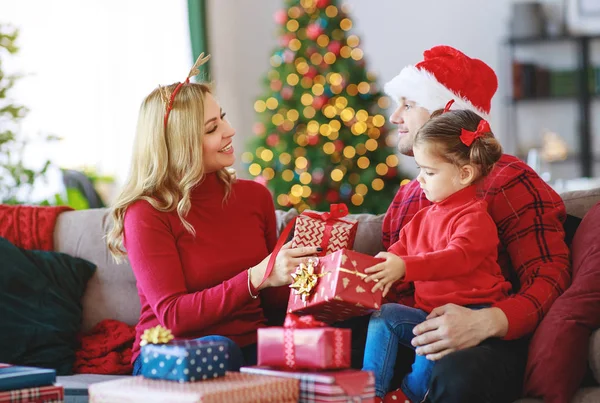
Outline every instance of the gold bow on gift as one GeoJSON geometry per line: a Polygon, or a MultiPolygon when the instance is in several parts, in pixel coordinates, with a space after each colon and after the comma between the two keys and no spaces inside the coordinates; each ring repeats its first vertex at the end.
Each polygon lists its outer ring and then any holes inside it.
{"type": "Polygon", "coordinates": [[[155,326],[157,327],[150,328],[145,330],[141,338],[140,347],[148,344],[165,344],[174,339],[174,337],[170,330],[165,328],[160,325],[155,326]]]}
{"type": "Polygon", "coordinates": [[[306,263],[301,263],[291,275],[294,281],[290,286],[297,295],[301,295],[304,302],[309,298],[320,277],[322,277],[325,273],[316,274],[314,271],[318,263],[318,258],[309,258],[306,263]]]}

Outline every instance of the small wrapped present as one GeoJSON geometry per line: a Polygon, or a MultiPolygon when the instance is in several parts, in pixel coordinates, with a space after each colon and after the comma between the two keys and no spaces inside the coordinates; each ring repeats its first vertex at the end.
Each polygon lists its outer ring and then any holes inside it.
{"type": "Polygon", "coordinates": [[[292,378],[300,380],[300,394],[299,403],[325,402],[354,402],[369,403],[374,402],[375,395],[374,376],[371,371],[349,370],[318,372],[301,372],[281,371],[266,367],[256,366],[250,367],[242,367],[241,372],[285,378],[292,378]]]}
{"type": "Polygon", "coordinates": [[[299,315],[313,315],[316,319],[328,323],[339,322],[353,317],[366,315],[380,308],[382,299],[382,291],[371,292],[374,283],[365,283],[363,279],[368,276],[364,273],[365,269],[385,260],[353,251],[343,249],[323,257],[310,259],[307,263],[299,266],[293,276],[295,281],[290,286],[293,290],[289,298],[287,312],[299,315]]]}
{"type": "Polygon", "coordinates": [[[348,207],[344,204],[332,204],[330,207],[330,212],[323,212],[305,211],[296,218],[294,233],[291,247],[314,246],[321,247],[323,250],[320,254],[320,257],[344,248],[348,249],[352,249],[358,225],[358,221],[342,218],[348,215],[348,207]]]}
{"type": "Polygon", "coordinates": [[[171,341],[172,337],[168,330],[158,326],[147,330],[143,336],[141,352],[142,364],[142,375],[147,378],[167,380],[181,382],[191,382],[216,378],[225,375],[229,354],[227,344],[222,342],[194,340],[181,340],[171,341]],[[154,334],[163,332],[162,335],[154,337],[154,334]],[[149,344],[152,343],[165,343],[169,344],[149,344]]]}
{"type": "Polygon", "coordinates": [[[325,327],[325,323],[317,321],[311,316],[300,317],[288,313],[283,327],[272,327],[258,329],[258,365],[295,369],[342,369],[349,368],[351,363],[351,329],[325,327]]]}
{"type": "Polygon", "coordinates": [[[64,390],[62,386],[58,385],[51,385],[49,386],[44,386],[27,388],[0,392],[0,403],[64,403],[64,390]]]}
{"type": "Polygon", "coordinates": [[[89,403],[132,403],[136,402],[153,403],[215,403],[219,402],[238,403],[263,402],[277,402],[288,403],[297,402],[299,395],[299,383],[297,379],[273,377],[235,372],[227,372],[225,376],[203,382],[189,383],[174,383],[169,381],[148,379],[140,376],[130,377],[111,381],[96,383],[89,386],[89,403]]]}

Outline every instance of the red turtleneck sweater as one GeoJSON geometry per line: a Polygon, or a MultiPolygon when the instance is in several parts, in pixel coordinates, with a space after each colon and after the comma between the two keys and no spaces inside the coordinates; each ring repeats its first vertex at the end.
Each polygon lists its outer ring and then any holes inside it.
{"type": "MultiPolygon", "coordinates": [[[[238,180],[234,183],[230,197],[224,202],[224,185],[215,174],[209,174],[202,183],[195,188],[191,196],[191,209],[186,218],[196,231],[195,236],[185,230],[176,212],[159,212],[146,201],[140,199],[127,208],[124,223],[124,244],[136,278],[141,307],[140,319],[136,327],[136,337],[133,349],[133,361],[139,355],[139,339],[144,330],[159,324],[171,330],[176,338],[190,339],[210,335],[220,335],[228,337],[242,347],[256,342],[256,329],[264,326],[265,320],[260,299],[252,299],[249,294],[247,269],[257,264],[270,253],[276,242],[276,219],[271,195],[265,187],[252,181],[238,180]]],[[[270,303],[281,305],[284,310],[288,294],[275,292],[279,299],[270,303]]]]}
{"type": "Polygon", "coordinates": [[[406,272],[404,281],[413,281],[415,286],[415,306],[427,312],[447,303],[454,303],[462,306],[477,304],[491,304],[506,298],[511,287],[505,279],[497,262],[499,240],[495,223],[487,211],[487,202],[476,199],[476,186],[470,186],[453,194],[441,202],[433,204],[417,212],[410,222],[402,228],[397,242],[390,246],[389,251],[403,258],[406,264],[406,272]]]}

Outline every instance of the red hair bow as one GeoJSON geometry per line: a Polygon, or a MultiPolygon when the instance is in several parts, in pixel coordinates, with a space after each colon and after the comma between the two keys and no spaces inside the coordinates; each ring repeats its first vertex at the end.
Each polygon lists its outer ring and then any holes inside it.
{"type": "Polygon", "coordinates": [[[486,120],[482,119],[479,123],[477,129],[473,132],[465,129],[461,129],[460,141],[468,147],[471,146],[475,139],[482,137],[487,133],[492,132],[489,124],[486,120]]]}

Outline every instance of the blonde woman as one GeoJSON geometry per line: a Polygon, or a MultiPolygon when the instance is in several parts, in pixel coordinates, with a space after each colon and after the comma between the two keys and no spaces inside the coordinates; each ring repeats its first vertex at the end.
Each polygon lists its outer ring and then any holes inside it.
{"type": "Polygon", "coordinates": [[[140,109],[130,175],[112,210],[114,225],[107,238],[108,247],[117,260],[127,254],[136,278],[141,309],[133,350],[134,375],[141,373],[139,339],[144,330],[160,324],[171,330],[177,339],[221,339],[229,344],[230,354],[229,370],[238,370],[241,365],[253,365],[256,360],[256,329],[265,326],[266,319],[262,306],[285,308],[289,287],[283,287],[291,282],[290,274],[303,258],[318,253],[317,248],[291,248],[286,244],[277,255],[273,271],[263,282],[269,255],[276,242],[276,219],[271,195],[265,187],[255,182],[235,179],[226,168],[232,165],[235,159],[232,141],[235,131],[225,119],[225,115],[206,84],[188,82],[189,78],[198,73],[197,67],[207,60],[201,56],[185,81],[156,89],[145,98],[140,109]]]}

